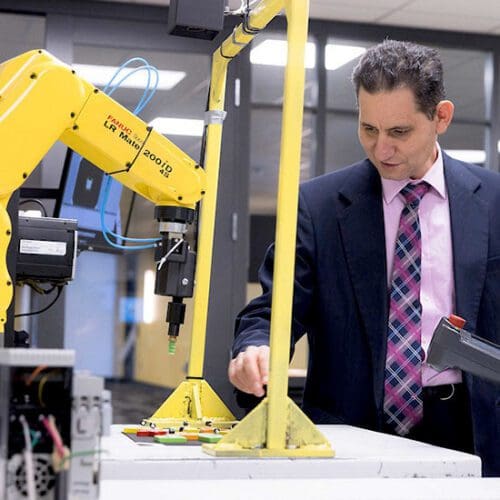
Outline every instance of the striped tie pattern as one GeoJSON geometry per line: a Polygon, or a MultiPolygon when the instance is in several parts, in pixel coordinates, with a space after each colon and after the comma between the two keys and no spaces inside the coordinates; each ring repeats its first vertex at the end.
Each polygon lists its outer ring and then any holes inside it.
{"type": "Polygon", "coordinates": [[[421,319],[422,307],[420,301],[421,261],[421,237],[418,210],[421,199],[427,192],[430,186],[424,182],[417,184],[409,184],[399,192],[404,197],[405,206],[401,214],[396,243],[391,286],[385,376],[384,410],[386,422],[397,434],[404,436],[423,418],[421,368],[423,353],[421,346],[421,319]]]}

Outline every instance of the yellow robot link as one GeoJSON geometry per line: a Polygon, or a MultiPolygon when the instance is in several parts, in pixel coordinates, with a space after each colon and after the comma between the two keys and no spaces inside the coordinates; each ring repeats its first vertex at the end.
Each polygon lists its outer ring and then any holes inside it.
{"type": "MultiPolygon", "coordinates": [[[[183,239],[183,227],[191,221],[196,204],[205,192],[205,172],[197,163],[171,142],[111,98],[77,75],[71,68],[43,50],[33,50],[0,64],[0,136],[2,140],[2,161],[0,165],[0,333],[4,332],[7,309],[12,299],[13,285],[7,269],[6,255],[11,235],[11,222],[6,208],[12,193],[22,185],[56,141],[60,140],[108,174],[143,197],[155,203],[162,236],[162,249],[170,248],[183,239]]],[[[182,241],[175,250],[189,255],[188,244],[182,241]]],[[[160,285],[158,292],[163,294],[160,285]]]]}

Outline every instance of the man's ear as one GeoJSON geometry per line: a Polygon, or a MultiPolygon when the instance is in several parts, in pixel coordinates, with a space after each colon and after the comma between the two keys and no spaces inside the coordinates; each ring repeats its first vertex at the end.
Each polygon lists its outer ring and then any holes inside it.
{"type": "Polygon", "coordinates": [[[454,112],[454,105],[451,101],[447,100],[443,100],[438,103],[436,110],[435,118],[437,121],[437,128],[436,130],[438,134],[442,134],[446,131],[452,120],[454,112]]]}

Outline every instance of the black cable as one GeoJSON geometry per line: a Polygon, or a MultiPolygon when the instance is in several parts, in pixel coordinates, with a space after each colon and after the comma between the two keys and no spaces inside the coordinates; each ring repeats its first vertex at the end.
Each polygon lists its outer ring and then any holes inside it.
{"type": "Polygon", "coordinates": [[[243,22],[242,29],[244,33],[250,35],[254,35],[258,34],[261,30],[261,28],[256,28],[251,26],[249,22],[251,12],[250,8],[250,4],[249,0],[247,0],[247,7],[243,17],[243,22]]]}
{"type": "Polygon", "coordinates": [[[41,201],[33,198],[34,199],[26,199],[19,202],[19,206],[24,205],[22,204],[33,203],[38,205],[41,207],[42,211],[44,217],[47,217],[47,212],[45,207],[41,201]]]}
{"type": "Polygon", "coordinates": [[[37,280],[27,280],[25,281],[20,281],[15,284],[21,285],[25,284],[31,288],[31,289],[40,294],[45,295],[52,293],[55,289],[57,287],[62,285],[54,282],[51,287],[47,289],[42,287],[35,281],[37,280]]]}
{"type": "Polygon", "coordinates": [[[42,313],[46,311],[54,305],[60,296],[63,288],[63,286],[61,285],[57,287],[57,293],[55,298],[45,307],[40,310],[27,313],[17,314],[16,313],[15,318],[28,316],[37,315],[42,313]]]}
{"type": "MultiPolygon", "coordinates": [[[[198,245],[199,223],[200,202],[197,202],[196,206],[195,215],[192,225],[193,229],[193,251],[196,252],[198,245]]],[[[199,155],[200,160],[199,163],[201,168],[205,168],[205,156],[207,144],[207,135],[208,125],[205,123],[201,140],[200,157],[199,155]]],[[[210,110],[210,101],[211,85],[209,85],[208,90],[205,108],[207,112],[210,110]]]]}

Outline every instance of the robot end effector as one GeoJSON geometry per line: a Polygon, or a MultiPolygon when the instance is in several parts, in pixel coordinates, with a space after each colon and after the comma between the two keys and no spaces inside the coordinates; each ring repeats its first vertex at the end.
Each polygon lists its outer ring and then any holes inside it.
{"type": "Polygon", "coordinates": [[[155,211],[155,216],[159,223],[159,228],[162,238],[161,244],[156,247],[155,258],[157,265],[155,287],[155,294],[173,297],[168,306],[166,320],[169,325],[168,329],[169,343],[169,353],[174,355],[176,342],[180,327],[184,323],[185,311],[184,298],[193,296],[196,255],[191,249],[185,237],[189,224],[193,222],[195,215],[195,210],[186,207],[166,206],[156,206],[155,211]]]}

